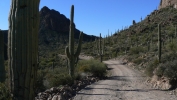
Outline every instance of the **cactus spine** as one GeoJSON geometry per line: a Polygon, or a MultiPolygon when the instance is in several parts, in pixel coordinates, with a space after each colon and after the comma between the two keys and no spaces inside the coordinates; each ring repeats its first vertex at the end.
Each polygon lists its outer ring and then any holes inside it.
{"type": "Polygon", "coordinates": [[[70,26],[69,41],[69,46],[70,47],[66,46],[65,51],[66,54],[68,59],[69,75],[72,77],[74,77],[74,68],[77,63],[79,54],[80,54],[81,50],[82,40],[83,34],[82,32],[80,33],[79,42],[77,49],[76,53],[75,51],[74,53],[74,22],[73,24],[74,16],[74,5],[72,5],[71,8],[70,22],[70,26]]]}
{"type": "Polygon", "coordinates": [[[13,100],[34,100],[36,87],[35,88],[37,70],[38,66],[37,56],[38,54],[38,40],[39,20],[39,4],[40,0],[11,0],[11,7],[9,17],[9,21],[8,42],[8,56],[9,62],[8,60],[9,66],[10,86],[10,90],[13,95],[13,100]]]}
{"type": "MultiPolygon", "coordinates": [[[[100,56],[100,62],[102,62],[102,58],[104,54],[104,39],[103,39],[103,44],[102,44],[102,37],[101,37],[101,33],[100,33],[100,38],[99,38],[99,48],[98,48],[98,54],[100,56]],[[103,46],[102,46],[103,45],[103,46]]],[[[98,46],[97,47],[98,47],[98,46]]]]}
{"type": "Polygon", "coordinates": [[[4,82],[5,80],[5,72],[4,59],[4,35],[2,31],[0,29],[0,82],[4,82]]]}
{"type": "Polygon", "coordinates": [[[159,64],[161,61],[161,27],[159,23],[158,25],[158,54],[159,64]]]}

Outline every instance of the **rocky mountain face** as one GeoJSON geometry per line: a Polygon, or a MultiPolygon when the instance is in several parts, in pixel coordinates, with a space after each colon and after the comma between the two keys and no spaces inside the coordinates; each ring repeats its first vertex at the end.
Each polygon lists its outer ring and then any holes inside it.
{"type": "Polygon", "coordinates": [[[52,9],[51,11],[48,7],[44,6],[40,11],[40,29],[48,29],[62,33],[68,32],[69,28],[70,20],[65,17],[64,15],[59,13],[59,12],[52,9]]]}
{"type": "MultiPolygon", "coordinates": [[[[47,8],[49,7],[44,6],[40,11],[40,25],[39,34],[40,38],[39,36],[40,42],[46,41],[45,42],[45,43],[49,43],[50,45],[50,42],[59,41],[60,39],[66,39],[64,40],[62,41],[65,41],[68,37],[69,33],[69,29],[70,21],[69,19],[64,16],[66,15],[61,14],[57,11],[52,9],[47,8]]],[[[83,41],[87,41],[94,40],[95,38],[95,36],[84,34],[83,37],[83,41]]],[[[75,39],[78,39],[79,38],[80,30],[79,30],[75,28],[75,39]]]]}
{"type": "Polygon", "coordinates": [[[163,8],[167,6],[174,6],[172,7],[177,8],[177,0],[160,0],[159,9],[163,8]]]}

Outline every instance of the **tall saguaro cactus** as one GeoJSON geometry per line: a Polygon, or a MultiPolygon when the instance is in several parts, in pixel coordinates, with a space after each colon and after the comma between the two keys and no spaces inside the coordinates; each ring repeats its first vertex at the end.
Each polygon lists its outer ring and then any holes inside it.
{"type": "Polygon", "coordinates": [[[13,100],[34,100],[35,94],[35,88],[36,90],[35,83],[36,78],[38,63],[37,59],[38,51],[38,40],[39,20],[39,4],[40,0],[11,0],[11,7],[9,17],[9,21],[8,42],[8,52],[9,64],[10,84],[10,88],[11,92],[13,95],[13,100]]]}
{"type": "Polygon", "coordinates": [[[65,51],[66,54],[68,59],[69,75],[72,77],[74,77],[74,73],[75,65],[77,64],[79,53],[80,55],[81,50],[81,46],[82,42],[83,34],[82,32],[80,33],[79,42],[77,49],[76,53],[75,51],[74,53],[74,22],[73,24],[74,16],[74,5],[71,6],[70,22],[70,26],[69,41],[69,46],[70,47],[66,46],[65,51]]]}
{"type": "Polygon", "coordinates": [[[5,80],[5,72],[4,59],[4,35],[2,31],[0,29],[0,82],[4,82],[5,80]]]}
{"type": "Polygon", "coordinates": [[[175,38],[177,38],[177,31],[176,33],[177,29],[176,24],[175,26],[175,38]]]}
{"type": "Polygon", "coordinates": [[[158,25],[158,54],[159,64],[161,61],[161,27],[159,23],[158,25]]]}
{"type": "MultiPolygon", "coordinates": [[[[103,44],[102,44],[102,37],[101,37],[101,33],[100,33],[100,38],[99,38],[99,48],[98,48],[98,54],[100,56],[100,62],[102,62],[102,58],[104,54],[104,39],[103,39],[103,44]],[[103,46],[102,46],[103,45],[103,46]]],[[[97,47],[98,47],[98,46],[97,47]]]]}

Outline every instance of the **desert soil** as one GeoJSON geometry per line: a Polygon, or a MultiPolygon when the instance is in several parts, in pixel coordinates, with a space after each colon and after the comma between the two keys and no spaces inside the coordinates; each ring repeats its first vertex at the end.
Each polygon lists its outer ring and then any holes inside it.
{"type": "Polygon", "coordinates": [[[177,100],[177,98],[175,95],[171,95],[169,91],[164,91],[156,89],[153,89],[150,84],[146,82],[146,78],[145,75],[144,75],[138,71],[132,69],[126,65],[123,65],[121,61],[119,60],[109,60],[103,62],[107,64],[111,74],[109,78],[108,79],[99,81],[91,85],[89,85],[84,89],[77,93],[77,94],[74,98],[74,100],[177,100]]]}

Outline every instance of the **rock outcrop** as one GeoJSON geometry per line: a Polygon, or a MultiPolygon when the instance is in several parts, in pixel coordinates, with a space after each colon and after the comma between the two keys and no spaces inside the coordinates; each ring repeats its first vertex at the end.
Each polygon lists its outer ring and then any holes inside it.
{"type": "Polygon", "coordinates": [[[172,7],[177,8],[177,0],[160,0],[159,9],[169,6],[174,6],[172,7]]]}
{"type": "Polygon", "coordinates": [[[43,28],[48,29],[62,33],[68,32],[70,23],[70,20],[67,18],[62,14],[59,14],[61,13],[57,11],[52,9],[50,10],[48,7],[44,6],[40,11],[40,20],[41,18],[40,23],[40,29],[43,28]]]}
{"type": "Polygon", "coordinates": [[[97,77],[93,77],[89,76],[89,77],[84,78],[86,79],[79,80],[75,80],[74,84],[71,86],[66,85],[59,88],[60,87],[53,87],[51,88],[46,90],[46,91],[38,93],[36,97],[35,96],[35,100],[73,100],[72,98],[82,89],[86,87],[86,86],[99,81],[99,78],[97,77]]]}

